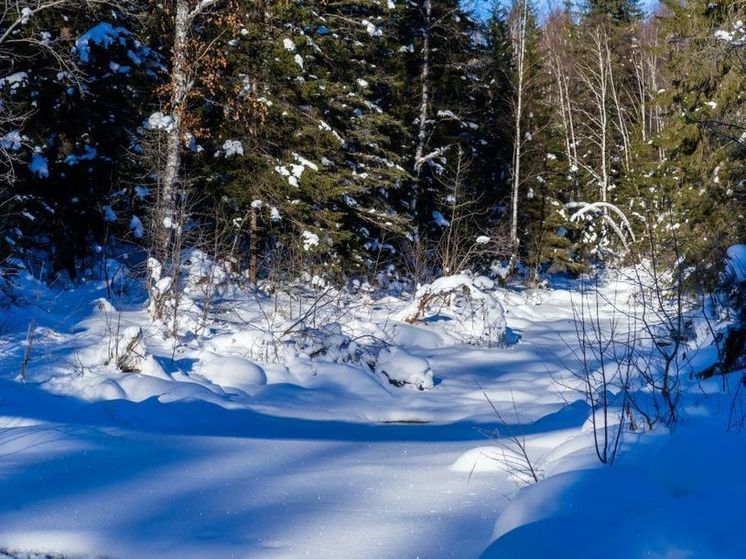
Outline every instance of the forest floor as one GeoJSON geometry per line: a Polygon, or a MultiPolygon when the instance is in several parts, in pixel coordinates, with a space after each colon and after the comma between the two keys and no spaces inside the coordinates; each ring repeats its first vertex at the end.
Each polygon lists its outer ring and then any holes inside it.
{"type": "MultiPolygon", "coordinates": [[[[746,446],[737,433],[725,431],[735,402],[720,380],[682,383],[684,419],[672,435],[667,428],[625,433],[615,466],[603,466],[597,461],[587,403],[575,374],[579,369],[571,284],[538,291],[497,289],[513,344],[482,349],[449,338],[448,326],[410,325],[392,319],[407,303],[397,297],[359,297],[354,305],[347,304],[337,321],[362,336],[385,337],[412,359],[429,361],[434,385],[430,390],[393,386],[357,362],[295,354],[263,361],[253,355],[257,334],[250,329],[269,314],[257,299],[224,295],[218,303],[224,313],[202,334],[175,346],[157,334],[136,294],[120,300],[114,313],[103,284],[91,282],[73,290],[46,289],[27,278],[19,287],[25,298],[6,310],[0,334],[0,548],[10,557],[35,557],[29,553],[59,553],[66,557],[291,558],[471,558],[712,557],[746,557],[746,541],[739,535],[739,519],[746,501],[746,446]],[[143,327],[148,356],[140,373],[120,373],[101,360],[115,329],[143,327]],[[540,483],[531,484],[522,458],[516,458],[516,441],[522,442],[540,483]]],[[[601,289],[617,305],[632,305],[627,284],[611,281],[601,289]]],[[[603,322],[616,315],[609,303],[600,309],[603,322]]]]}

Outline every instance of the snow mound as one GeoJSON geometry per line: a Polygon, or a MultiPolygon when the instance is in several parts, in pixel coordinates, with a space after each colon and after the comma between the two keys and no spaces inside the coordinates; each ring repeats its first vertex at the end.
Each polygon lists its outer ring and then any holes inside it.
{"type": "Polygon", "coordinates": [[[504,451],[498,447],[492,446],[482,446],[467,451],[460,456],[451,466],[451,470],[464,473],[481,472],[505,472],[505,467],[501,462],[504,458],[504,451]]]}
{"type": "Polygon", "coordinates": [[[212,355],[200,362],[197,372],[211,382],[220,386],[246,390],[267,384],[267,376],[264,370],[258,365],[246,359],[234,356],[224,356],[212,355]]]}
{"type": "Polygon", "coordinates": [[[397,315],[396,319],[412,324],[425,324],[433,328],[439,328],[463,342],[475,345],[496,346],[504,344],[505,340],[506,325],[504,309],[491,290],[495,288],[493,280],[483,276],[477,276],[467,271],[456,275],[442,277],[418,288],[412,303],[397,315]]]}
{"type": "Polygon", "coordinates": [[[137,326],[132,326],[124,329],[117,338],[115,350],[116,366],[122,372],[142,372],[147,356],[144,340],[144,336],[142,328],[137,326]]]}
{"type": "Polygon", "coordinates": [[[376,370],[385,376],[392,385],[399,387],[412,387],[422,390],[432,389],[433,385],[433,374],[428,360],[411,354],[401,348],[391,348],[381,352],[378,357],[376,370]]]}
{"type": "MultiPolygon", "coordinates": [[[[118,372],[125,373],[139,373],[144,371],[148,357],[142,328],[138,326],[123,327],[119,332],[114,326],[110,331],[102,333],[99,342],[85,347],[76,354],[76,358],[80,367],[85,370],[118,372]]],[[[99,302],[100,306],[106,302],[99,302]]]]}

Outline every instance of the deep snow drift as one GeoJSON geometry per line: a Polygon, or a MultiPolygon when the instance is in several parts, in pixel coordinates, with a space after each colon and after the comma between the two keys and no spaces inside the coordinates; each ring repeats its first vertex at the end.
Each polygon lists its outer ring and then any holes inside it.
{"type": "MultiPolygon", "coordinates": [[[[300,298],[220,291],[215,318],[201,323],[199,305],[186,308],[182,344],[164,339],[146,314],[137,285],[115,298],[95,281],[69,291],[46,288],[27,276],[20,281],[15,302],[4,310],[0,347],[0,548],[9,552],[54,552],[69,556],[148,557],[364,557],[369,558],[460,557],[741,557],[746,551],[737,526],[746,486],[738,474],[746,465],[742,440],[725,428],[733,416],[733,392],[719,380],[682,379],[684,417],[673,437],[663,428],[625,433],[616,466],[600,466],[594,451],[589,407],[572,371],[578,369],[571,289],[528,291],[502,289],[477,278],[459,278],[435,285],[428,293],[438,295],[456,286],[458,298],[418,304],[415,298],[332,292],[321,286],[300,298]],[[526,478],[514,441],[522,442],[539,482],[526,478]],[[469,310],[476,300],[480,305],[477,323],[469,310]]],[[[634,305],[629,284],[611,281],[602,290],[618,304],[634,305]]],[[[692,354],[707,355],[707,335],[693,342],[692,354]]],[[[614,315],[609,307],[601,309],[604,321],[614,315]]]]}

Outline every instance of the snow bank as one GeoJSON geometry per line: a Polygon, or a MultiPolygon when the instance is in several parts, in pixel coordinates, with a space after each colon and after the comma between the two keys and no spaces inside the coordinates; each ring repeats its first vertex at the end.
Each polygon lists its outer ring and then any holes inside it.
{"type": "Polygon", "coordinates": [[[428,360],[422,357],[415,356],[400,348],[391,348],[383,351],[379,354],[376,366],[376,370],[385,376],[392,385],[399,387],[412,387],[422,390],[431,389],[433,385],[433,374],[428,360]]]}
{"type": "Polygon", "coordinates": [[[496,346],[505,343],[506,322],[503,307],[491,291],[495,286],[492,280],[483,276],[476,276],[467,271],[457,275],[442,277],[429,284],[425,284],[418,289],[412,303],[395,317],[410,324],[424,324],[432,328],[441,329],[463,342],[476,345],[496,346]]]}
{"type": "Polygon", "coordinates": [[[235,388],[245,391],[267,384],[267,376],[264,370],[258,365],[246,359],[234,356],[207,355],[193,370],[213,383],[225,388],[235,388]]]}
{"type": "Polygon", "coordinates": [[[476,472],[505,472],[505,467],[502,462],[504,459],[504,450],[495,446],[482,446],[466,451],[450,466],[453,471],[470,474],[476,472]]]}
{"type": "Polygon", "coordinates": [[[729,558],[746,556],[746,541],[739,537],[742,504],[746,496],[746,486],[739,475],[746,466],[746,451],[736,435],[724,432],[721,426],[702,422],[693,424],[672,435],[660,433],[635,451],[635,455],[612,467],[588,469],[571,456],[565,460],[568,471],[550,477],[521,491],[502,512],[496,523],[493,543],[482,555],[482,559],[544,559],[573,559],[651,557],[729,558]]]}

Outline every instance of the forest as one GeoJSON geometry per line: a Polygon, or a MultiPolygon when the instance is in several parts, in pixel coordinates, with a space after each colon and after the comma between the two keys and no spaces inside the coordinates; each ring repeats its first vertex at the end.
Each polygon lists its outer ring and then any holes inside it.
{"type": "Polygon", "coordinates": [[[746,555],[736,524],[746,485],[733,473],[746,466],[741,434],[746,418],[746,0],[162,0],[0,0],[0,498],[0,558],[179,557],[561,558],[662,557],[734,558],[746,555]],[[728,517],[702,521],[706,510],[728,517]]]}
{"type": "Polygon", "coordinates": [[[649,14],[635,1],[594,1],[581,8],[568,4],[541,11],[529,1],[495,6],[486,21],[478,20],[456,2],[304,2],[110,2],[8,2],[3,19],[2,51],[3,259],[34,266],[49,259],[42,277],[90,275],[126,243],[143,248],[171,274],[186,247],[195,247],[231,264],[231,273],[252,283],[278,275],[290,280],[311,273],[340,285],[352,278],[379,283],[401,279],[418,283],[442,275],[506,265],[501,277],[520,275],[533,286],[550,272],[577,274],[653,256],[692,274],[692,280],[709,286],[727,248],[743,236],[743,164],[744,8],[741,2],[667,2],[649,14]]]}

